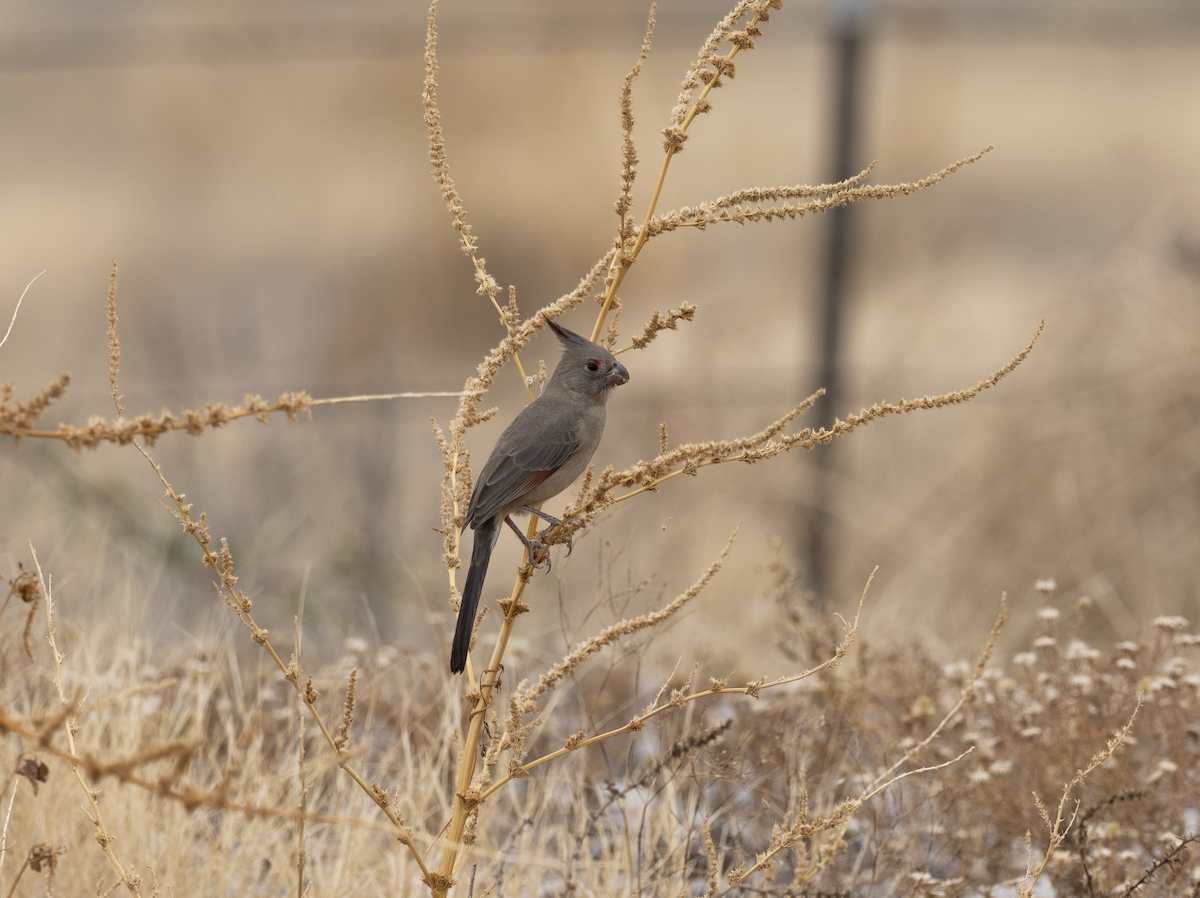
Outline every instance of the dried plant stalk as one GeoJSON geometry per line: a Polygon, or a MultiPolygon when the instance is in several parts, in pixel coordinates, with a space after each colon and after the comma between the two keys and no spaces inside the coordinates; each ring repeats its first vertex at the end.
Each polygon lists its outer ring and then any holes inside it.
{"type": "Polygon", "coordinates": [[[106,442],[126,446],[139,436],[151,448],[164,433],[182,430],[193,436],[200,436],[206,428],[214,430],[235,420],[252,417],[266,424],[269,414],[283,412],[293,424],[302,415],[310,415],[313,407],[347,403],[412,398],[463,397],[462,391],[406,392],[314,399],[304,391],[282,393],[273,405],[269,405],[257,394],[246,393],[242,405],[229,407],[223,402],[207,403],[203,412],[183,408],[179,419],[165,408],[159,416],[144,414],[131,418],[120,417],[111,421],[99,416],[90,416],[86,427],[60,423],[57,430],[33,430],[32,426],[54,400],[62,396],[70,382],[70,375],[65,373],[25,403],[12,403],[12,384],[0,386],[0,434],[13,436],[15,443],[25,438],[58,439],[74,450],[95,449],[106,442]]]}
{"type": "Polygon", "coordinates": [[[642,461],[620,472],[607,468],[593,483],[587,478],[576,497],[564,512],[564,523],[549,534],[546,541],[552,544],[565,543],[577,532],[592,522],[600,512],[616,503],[648,491],[654,491],[664,482],[681,474],[696,475],[701,468],[728,462],[754,463],[793,449],[811,449],[847,435],[859,427],[886,416],[943,407],[969,401],[985,390],[996,385],[1026,359],[1046,326],[1043,320],[1029,343],[1006,364],[972,387],[943,394],[892,403],[880,402],[849,416],[845,421],[836,418],[832,427],[808,428],[787,436],[779,436],[792,420],[811,407],[824,391],[819,391],[758,433],[744,438],[684,444],[649,461],[642,461]],[[613,495],[615,487],[629,487],[630,491],[619,496],[613,495]]]}
{"type": "Polygon", "coordinates": [[[303,820],[347,826],[358,829],[395,832],[394,826],[376,821],[324,813],[302,813],[298,810],[231,800],[215,791],[203,792],[176,785],[181,769],[206,740],[173,740],[155,745],[133,756],[108,760],[104,760],[89,752],[73,753],[49,743],[52,734],[78,707],[73,700],[61,714],[33,723],[8,714],[0,707],[0,730],[15,734],[38,746],[40,751],[58,758],[78,768],[96,782],[108,778],[178,803],[188,810],[205,807],[240,815],[250,819],[264,818],[295,822],[303,820]],[[149,778],[136,773],[137,768],[167,759],[176,760],[168,777],[149,778]]]}
{"type": "Polygon", "coordinates": [[[252,601],[236,586],[238,578],[234,573],[233,560],[226,541],[222,538],[219,554],[211,550],[212,540],[205,515],[201,513],[199,522],[190,517],[191,504],[186,502],[183,494],[176,493],[159,467],[144,449],[134,444],[152,467],[166,490],[165,496],[175,508],[168,508],[202,549],[204,563],[220,578],[214,586],[224,602],[250,631],[252,640],[264,648],[280,670],[308,705],[311,716],[329,745],[338,754],[338,764],[387,816],[392,823],[398,840],[406,846],[421,870],[425,881],[431,884],[431,875],[422,855],[413,842],[414,834],[404,823],[399,814],[349,765],[349,757],[338,747],[336,738],[330,733],[314,704],[316,696],[310,676],[304,688],[300,686],[301,673],[295,655],[289,665],[284,663],[270,642],[268,631],[258,625],[252,614],[252,601]]]}
{"type": "Polygon", "coordinates": [[[647,239],[684,227],[695,227],[703,231],[709,224],[725,222],[744,223],[801,217],[807,214],[816,214],[868,199],[885,199],[913,194],[937,184],[959,169],[980,159],[994,148],[990,145],[977,153],[960,160],[916,182],[885,185],[857,185],[859,181],[867,176],[876,163],[848,181],[835,185],[765,188],[753,188],[692,207],[685,207],[650,219],[645,226],[647,239]],[[802,203],[783,202],[764,207],[761,201],[802,197],[815,196],[820,198],[802,203]]]}
{"type": "MultiPolygon", "coordinates": [[[[621,180],[617,202],[618,230],[613,249],[585,280],[587,290],[603,269],[606,285],[592,339],[598,342],[609,312],[620,308],[616,291],[648,237],[684,226],[702,226],[718,220],[748,221],[792,217],[863,199],[902,195],[930,186],[970,160],[964,160],[916,184],[862,187],[870,169],[836,185],[747,189],[696,208],[656,218],[654,213],[671,158],[683,148],[689,126],[698,114],[710,111],[709,92],[734,76],[733,58],[742,50],[750,50],[779,0],[741,0],[712,32],[688,72],[665,137],[665,159],[641,227],[632,227],[630,213],[638,160],[633,137],[632,88],[649,51],[655,19],[652,8],[640,54],[620,92],[621,180]],[[724,56],[717,49],[726,40],[733,46],[724,56]],[[745,18],[745,29],[734,29],[745,18]]],[[[448,572],[451,608],[458,605],[456,580],[465,510],[473,487],[464,433],[497,411],[479,412],[478,404],[503,364],[513,357],[541,323],[536,316],[519,326],[514,294],[503,309],[496,300],[499,288],[487,275],[449,172],[436,102],[436,1],[431,5],[426,46],[426,119],[434,175],[475,269],[478,291],[491,299],[508,334],[479,367],[478,377],[468,379],[458,413],[445,433],[434,420],[434,432],[443,456],[442,518],[443,558],[448,572]]],[[[877,417],[968,400],[986,385],[909,403],[877,405],[832,426],[781,437],[788,424],[821,394],[816,394],[759,434],[737,441],[717,441],[660,453],[659,458],[618,474],[607,468],[597,479],[589,472],[579,496],[567,509],[568,522],[552,531],[546,542],[564,543],[610,504],[656,488],[664,480],[681,473],[697,474],[699,467],[735,460],[751,463],[793,448],[810,448],[847,433],[877,417]],[[616,485],[633,489],[618,498],[611,492],[616,485]]],[[[504,614],[496,644],[480,684],[466,696],[473,708],[462,746],[455,801],[434,895],[443,895],[458,869],[490,764],[486,763],[479,784],[472,785],[484,719],[515,618],[526,609],[521,597],[532,572],[525,552],[511,594],[501,605],[504,614]]],[[[629,348],[643,348],[663,329],[674,329],[679,320],[690,320],[696,307],[686,305],[664,317],[658,312],[629,348]]],[[[511,744],[520,747],[524,722],[511,727],[511,744]]],[[[616,344],[617,327],[614,319],[605,343],[616,344]]],[[[517,364],[527,390],[532,381],[517,364]]],[[[530,538],[536,531],[536,521],[529,521],[530,538]]],[[[587,291],[577,290],[568,306],[587,291]]],[[[475,677],[468,658],[467,677],[475,677]]]]}
{"type": "MultiPolygon", "coordinates": [[[[1025,876],[1018,885],[1017,892],[1018,898],[1032,898],[1036,885],[1056,851],[1062,846],[1078,811],[1078,802],[1069,814],[1067,810],[1072,791],[1084,782],[1088,776],[1109,758],[1127,739],[1144,699],[1139,694],[1136,706],[1124,727],[1108,740],[1106,746],[1095,753],[1088,764],[1076,772],[1072,779],[1063,785],[1062,795],[1053,820],[1038,796],[1034,796],[1035,802],[1049,835],[1047,851],[1036,865],[1031,855],[1025,876]]],[[[1025,840],[1028,847],[1031,843],[1031,837],[1028,833],[1025,840]]]]}
{"type": "Polygon", "coordinates": [[[116,332],[117,318],[116,309],[117,265],[114,259],[110,280],[110,284],[107,299],[107,315],[110,356],[109,371],[109,379],[110,389],[119,419],[124,413],[124,408],[120,402],[121,398],[118,387],[118,375],[120,356],[120,347],[116,332]]]}
{"type": "MultiPolygon", "coordinates": [[[[691,677],[683,688],[673,689],[666,704],[658,704],[667,683],[651,704],[623,726],[589,738],[577,734],[566,741],[564,747],[523,765],[512,768],[509,774],[475,797],[481,803],[512,779],[525,776],[531,769],[587,746],[642,729],[648,720],[701,699],[720,694],[742,694],[752,698],[759,698],[764,690],[797,682],[837,666],[855,640],[866,596],[878,568],[868,577],[853,622],[843,620],[845,636],[826,661],[800,673],[771,680],[762,679],[731,687],[725,679],[710,679],[706,690],[690,691],[691,677]]],[[[537,710],[528,697],[539,696],[554,686],[562,676],[564,666],[574,666],[598,649],[595,645],[600,636],[583,643],[549,673],[531,691],[523,682],[518,688],[511,705],[510,728],[502,739],[519,750],[525,736],[535,727],[521,724],[524,715],[537,710]]],[[[621,622],[604,633],[617,629],[636,631],[663,622],[694,598],[720,566],[732,543],[733,536],[717,561],[696,584],[660,612],[621,622]]]]}
{"type": "MultiPolygon", "coordinates": [[[[44,577],[32,543],[30,549],[37,572],[38,586],[46,606],[47,636],[55,667],[55,686],[65,715],[62,722],[66,735],[71,754],[75,755],[74,726],[69,717],[77,703],[68,701],[63,690],[62,677],[62,655],[59,651],[55,639],[52,596],[46,585],[44,577]]],[[[72,764],[72,771],[84,792],[91,810],[89,816],[96,829],[96,840],[116,871],[121,881],[132,895],[139,895],[140,877],[135,873],[126,871],[112,848],[113,838],[105,826],[98,803],[98,792],[89,787],[77,764],[72,764]]]]}

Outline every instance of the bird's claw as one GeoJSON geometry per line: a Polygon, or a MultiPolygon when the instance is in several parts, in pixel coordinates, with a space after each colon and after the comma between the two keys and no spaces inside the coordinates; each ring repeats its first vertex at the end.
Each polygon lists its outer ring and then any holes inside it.
{"type": "Polygon", "coordinates": [[[542,565],[536,559],[536,552],[540,550],[545,553],[544,558],[545,572],[549,573],[551,569],[551,563],[548,548],[544,542],[536,541],[532,541],[527,548],[527,553],[528,563],[536,570],[542,570],[542,565]]]}
{"type": "MultiPolygon", "coordinates": [[[[545,540],[547,536],[557,525],[551,525],[540,532],[539,539],[543,541],[545,540]]],[[[567,557],[569,557],[573,549],[573,537],[566,542],[568,550],[567,557]]]]}
{"type": "MultiPolygon", "coordinates": [[[[539,533],[539,539],[544,542],[550,532],[554,530],[564,522],[556,520],[539,533]]],[[[568,558],[573,550],[573,538],[569,538],[566,544],[568,549],[568,558]]],[[[579,519],[569,517],[568,522],[576,521],[579,519]]]]}

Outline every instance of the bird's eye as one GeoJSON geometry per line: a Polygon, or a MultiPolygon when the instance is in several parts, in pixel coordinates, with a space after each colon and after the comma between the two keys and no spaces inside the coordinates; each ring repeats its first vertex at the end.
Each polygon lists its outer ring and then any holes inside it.
{"type": "Polygon", "coordinates": [[[600,366],[595,360],[590,360],[586,365],[587,370],[594,373],[598,371],[600,366]]]}

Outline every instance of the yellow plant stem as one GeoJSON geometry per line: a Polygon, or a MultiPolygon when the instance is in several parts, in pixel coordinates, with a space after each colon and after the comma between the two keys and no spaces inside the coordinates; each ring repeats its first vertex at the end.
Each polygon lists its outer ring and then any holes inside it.
{"type": "MultiPolygon", "coordinates": [[[[591,337],[592,342],[598,342],[608,313],[625,275],[647,241],[648,225],[657,207],[670,163],[677,150],[672,146],[666,151],[659,175],[637,239],[627,257],[619,252],[614,256],[613,265],[617,267],[612,280],[605,293],[601,309],[591,337]]],[[[701,104],[719,81],[720,73],[714,73],[714,77],[705,85],[680,126],[681,131],[686,132],[698,113],[701,104]]],[[[731,61],[741,48],[735,45],[724,58],[731,61]]],[[[757,11],[746,28],[752,27],[760,21],[757,11]]]]}
{"type": "MultiPolygon", "coordinates": [[[[505,614],[489,666],[484,670],[479,692],[473,706],[458,771],[452,817],[448,827],[448,838],[439,872],[441,879],[436,883],[427,878],[435,896],[445,896],[447,888],[441,888],[441,882],[449,883],[464,852],[461,840],[470,811],[463,799],[474,776],[475,762],[486,711],[490,704],[501,663],[527,581],[518,574],[505,614]]],[[[463,241],[481,284],[487,284],[487,275],[464,234],[463,241]]],[[[512,355],[530,403],[534,401],[531,386],[518,354],[515,350],[512,355]]],[[[504,312],[492,293],[484,289],[511,337],[512,331],[504,312]]],[[[456,451],[451,464],[450,480],[453,493],[457,486],[458,455],[456,451]]],[[[462,528],[455,526],[454,554],[457,559],[461,548],[462,528]]],[[[468,652],[464,675],[470,683],[475,681],[473,666],[468,652]]],[[[456,566],[448,566],[448,579],[452,592],[456,590],[456,566]]],[[[529,540],[536,536],[537,518],[531,514],[528,530],[529,540]]],[[[456,498],[453,504],[456,519],[461,508],[456,498]]],[[[523,554],[522,567],[529,562],[528,549],[523,554]]]]}
{"type": "MultiPolygon", "coordinates": [[[[457,778],[452,817],[449,825],[447,842],[439,871],[448,887],[434,890],[434,898],[445,898],[450,881],[465,851],[461,840],[471,808],[465,800],[473,780],[478,749],[487,710],[490,705],[504,654],[517,616],[526,609],[521,600],[528,580],[519,573],[511,593],[490,662],[483,673],[480,687],[473,704],[466,737],[463,742],[462,755],[457,778]]],[[[526,536],[531,540],[536,536],[538,519],[531,514],[526,536]]],[[[531,561],[527,548],[522,555],[522,568],[531,561]]],[[[472,807],[480,802],[477,798],[470,803],[472,807]]]]}

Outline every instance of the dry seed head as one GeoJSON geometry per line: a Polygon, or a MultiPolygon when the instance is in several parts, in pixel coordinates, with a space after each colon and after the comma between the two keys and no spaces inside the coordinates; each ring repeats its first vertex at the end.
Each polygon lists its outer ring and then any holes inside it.
{"type": "Polygon", "coordinates": [[[632,338],[631,348],[642,350],[653,341],[659,332],[665,329],[676,330],[680,321],[693,321],[697,309],[695,305],[683,302],[678,309],[669,310],[665,317],[656,308],[650,320],[645,326],[642,335],[632,338]]]}
{"type": "Polygon", "coordinates": [[[632,87],[649,53],[655,20],[656,4],[652,4],[648,19],[646,32],[639,57],[624,81],[620,97],[620,120],[622,132],[622,164],[620,193],[614,207],[619,219],[617,246],[619,264],[624,264],[626,243],[633,238],[632,221],[629,216],[632,206],[632,190],[637,172],[638,157],[633,138],[634,123],[632,97],[632,87]]]}
{"type": "MultiPolygon", "coordinates": [[[[200,437],[206,427],[215,429],[235,419],[252,416],[265,423],[271,412],[283,411],[293,423],[299,414],[311,414],[312,399],[306,392],[299,392],[281,394],[275,406],[268,406],[258,395],[246,394],[244,405],[230,408],[223,403],[208,403],[204,413],[188,409],[182,409],[183,420],[179,421],[166,409],[158,417],[148,414],[109,421],[100,416],[90,416],[86,428],[62,423],[52,435],[77,452],[83,449],[94,449],[106,442],[127,445],[140,435],[147,446],[153,446],[162,434],[175,430],[184,430],[191,435],[200,437]]],[[[12,432],[6,425],[0,412],[0,432],[12,432]]]]}
{"type": "Polygon", "coordinates": [[[440,112],[437,105],[436,93],[438,68],[436,53],[436,16],[437,0],[432,0],[427,21],[426,49],[424,58],[426,74],[422,99],[425,111],[424,116],[430,144],[429,155],[435,180],[452,215],[468,249],[474,249],[474,240],[470,235],[470,227],[463,222],[464,211],[446,161],[444,138],[440,126],[440,112]]]}
{"type": "Polygon", "coordinates": [[[107,315],[110,356],[109,376],[111,392],[118,417],[122,416],[125,408],[121,405],[117,379],[120,356],[120,348],[116,333],[117,318],[115,304],[117,277],[117,265],[114,259],[110,279],[110,284],[107,299],[107,315]]]}
{"type": "Polygon", "coordinates": [[[619,320],[622,308],[620,297],[614,296],[610,309],[612,317],[607,333],[604,339],[601,343],[607,350],[613,351],[618,337],[619,320]]]}
{"type": "Polygon", "coordinates": [[[343,711],[343,715],[337,736],[334,741],[334,748],[340,755],[344,752],[349,739],[350,731],[354,721],[355,687],[358,669],[356,665],[350,672],[343,711]]]}
{"type": "Polygon", "coordinates": [[[546,363],[544,359],[539,359],[539,369],[537,374],[531,375],[526,378],[527,386],[531,387],[535,384],[540,384],[544,387],[548,380],[548,371],[546,363]]]}
{"type": "Polygon", "coordinates": [[[52,403],[63,395],[70,382],[70,374],[64,372],[55,380],[24,402],[12,402],[13,386],[10,382],[0,387],[0,433],[12,434],[15,443],[19,443],[23,432],[31,430],[32,426],[52,403]]]}
{"type": "MultiPolygon", "coordinates": [[[[684,77],[676,104],[672,111],[672,121],[675,126],[682,126],[693,104],[692,91],[709,81],[713,75],[706,67],[719,65],[716,61],[725,58],[719,53],[718,46],[731,37],[738,22],[747,15],[754,13],[750,26],[757,28],[757,23],[767,21],[766,8],[769,4],[763,4],[760,10],[752,0],[740,0],[733,9],[715,28],[706,39],[684,77]]],[[[735,52],[740,48],[735,45],[735,52]]]]}
{"type": "Polygon", "coordinates": [[[810,214],[817,214],[867,199],[885,199],[914,193],[931,187],[962,167],[976,161],[991,150],[991,145],[975,155],[960,160],[917,182],[886,185],[857,186],[870,170],[836,185],[765,188],[754,188],[691,207],[685,207],[651,218],[645,225],[645,239],[683,227],[694,227],[703,230],[710,224],[729,222],[739,223],[768,222],[783,218],[792,219],[810,214]],[[764,207],[762,201],[801,199],[805,197],[819,197],[805,202],[780,202],[764,207]]]}

